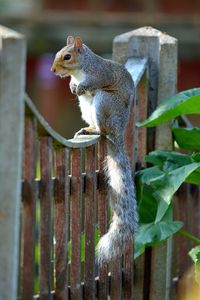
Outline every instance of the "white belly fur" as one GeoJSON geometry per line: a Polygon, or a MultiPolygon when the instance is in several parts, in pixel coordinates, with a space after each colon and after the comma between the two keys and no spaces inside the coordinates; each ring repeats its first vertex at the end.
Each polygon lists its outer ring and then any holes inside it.
{"type": "MultiPolygon", "coordinates": [[[[79,104],[82,115],[82,118],[89,126],[97,128],[96,115],[95,110],[93,106],[93,99],[92,95],[88,92],[87,93],[78,97],[79,100],[79,104]]],[[[71,75],[71,82],[72,82],[77,85],[84,80],[85,76],[85,74],[81,71],[77,71],[75,74],[71,75]]]]}

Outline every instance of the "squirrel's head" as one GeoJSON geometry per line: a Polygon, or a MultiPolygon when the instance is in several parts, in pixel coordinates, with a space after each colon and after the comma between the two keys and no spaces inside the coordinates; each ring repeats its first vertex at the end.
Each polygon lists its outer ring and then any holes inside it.
{"type": "Polygon", "coordinates": [[[51,69],[52,72],[61,77],[66,77],[71,75],[76,70],[81,68],[80,64],[80,60],[79,58],[82,52],[84,51],[83,46],[82,39],[81,41],[80,37],[76,37],[68,36],[67,39],[67,45],[59,51],[56,55],[53,63],[51,69]]]}

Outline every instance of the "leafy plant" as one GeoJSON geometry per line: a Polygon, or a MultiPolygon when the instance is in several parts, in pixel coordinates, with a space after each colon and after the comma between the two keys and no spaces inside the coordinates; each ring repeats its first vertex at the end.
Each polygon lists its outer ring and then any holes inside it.
{"type": "MultiPolygon", "coordinates": [[[[171,199],[183,182],[200,185],[200,153],[197,152],[184,154],[174,151],[157,150],[147,154],[145,161],[151,166],[136,172],[135,178],[137,190],[138,205],[140,221],[140,225],[135,235],[135,249],[134,254],[135,258],[141,255],[147,247],[159,245],[176,233],[178,233],[196,243],[198,246],[192,249],[189,254],[195,263],[196,269],[196,277],[200,279],[200,240],[186,231],[182,230],[183,223],[173,219],[172,214],[173,209],[171,199]]],[[[192,114],[190,113],[200,114],[200,88],[182,92],[164,101],[158,107],[147,120],[136,125],[150,127],[159,125],[167,121],[172,120],[172,131],[175,141],[180,149],[196,151],[200,150],[200,128],[195,127],[191,128],[187,128],[180,127],[178,121],[174,122],[174,118],[178,118],[183,114],[192,114]]],[[[84,261],[84,253],[85,235],[81,234],[81,261],[84,261]]],[[[99,231],[97,227],[95,230],[95,245],[97,245],[99,238],[99,231]]],[[[68,260],[71,260],[71,243],[69,240],[68,247],[68,260]]]]}
{"type": "MultiPolygon", "coordinates": [[[[200,153],[197,152],[184,154],[174,151],[157,150],[150,153],[146,156],[146,162],[151,166],[137,172],[135,178],[136,182],[140,221],[141,225],[137,231],[135,237],[135,258],[144,252],[145,248],[159,244],[176,233],[180,233],[194,242],[199,245],[190,251],[190,255],[194,261],[196,266],[196,276],[200,279],[200,240],[189,233],[182,230],[183,222],[173,220],[172,215],[172,205],[171,201],[173,196],[183,182],[200,185],[200,153]]],[[[168,121],[173,121],[171,127],[175,143],[181,149],[192,151],[200,151],[200,128],[194,127],[181,127],[182,119],[180,123],[181,116],[185,114],[200,114],[200,88],[196,88],[179,93],[172,97],[162,102],[154,112],[150,115],[148,119],[136,125],[148,127],[156,126],[168,121]]]]}

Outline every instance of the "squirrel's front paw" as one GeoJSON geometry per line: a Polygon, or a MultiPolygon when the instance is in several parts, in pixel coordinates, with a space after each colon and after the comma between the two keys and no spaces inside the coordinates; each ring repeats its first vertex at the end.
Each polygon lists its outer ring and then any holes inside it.
{"type": "Polygon", "coordinates": [[[86,90],[85,86],[84,86],[80,84],[79,84],[76,89],[76,94],[79,96],[83,95],[84,93],[85,95],[86,90]]]}
{"type": "Polygon", "coordinates": [[[71,83],[71,81],[69,86],[70,86],[71,93],[76,95],[77,93],[77,85],[75,83],[71,83]]]}

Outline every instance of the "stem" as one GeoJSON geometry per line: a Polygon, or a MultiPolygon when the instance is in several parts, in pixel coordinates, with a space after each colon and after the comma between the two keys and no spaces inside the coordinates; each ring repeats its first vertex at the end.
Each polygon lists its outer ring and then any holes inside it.
{"type": "Polygon", "coordinates": [[[183,230],[179,230],[177,233],[185,237],[199,245],[200,245],[200,239],[197,238],[193,235],[183,230]]]}

